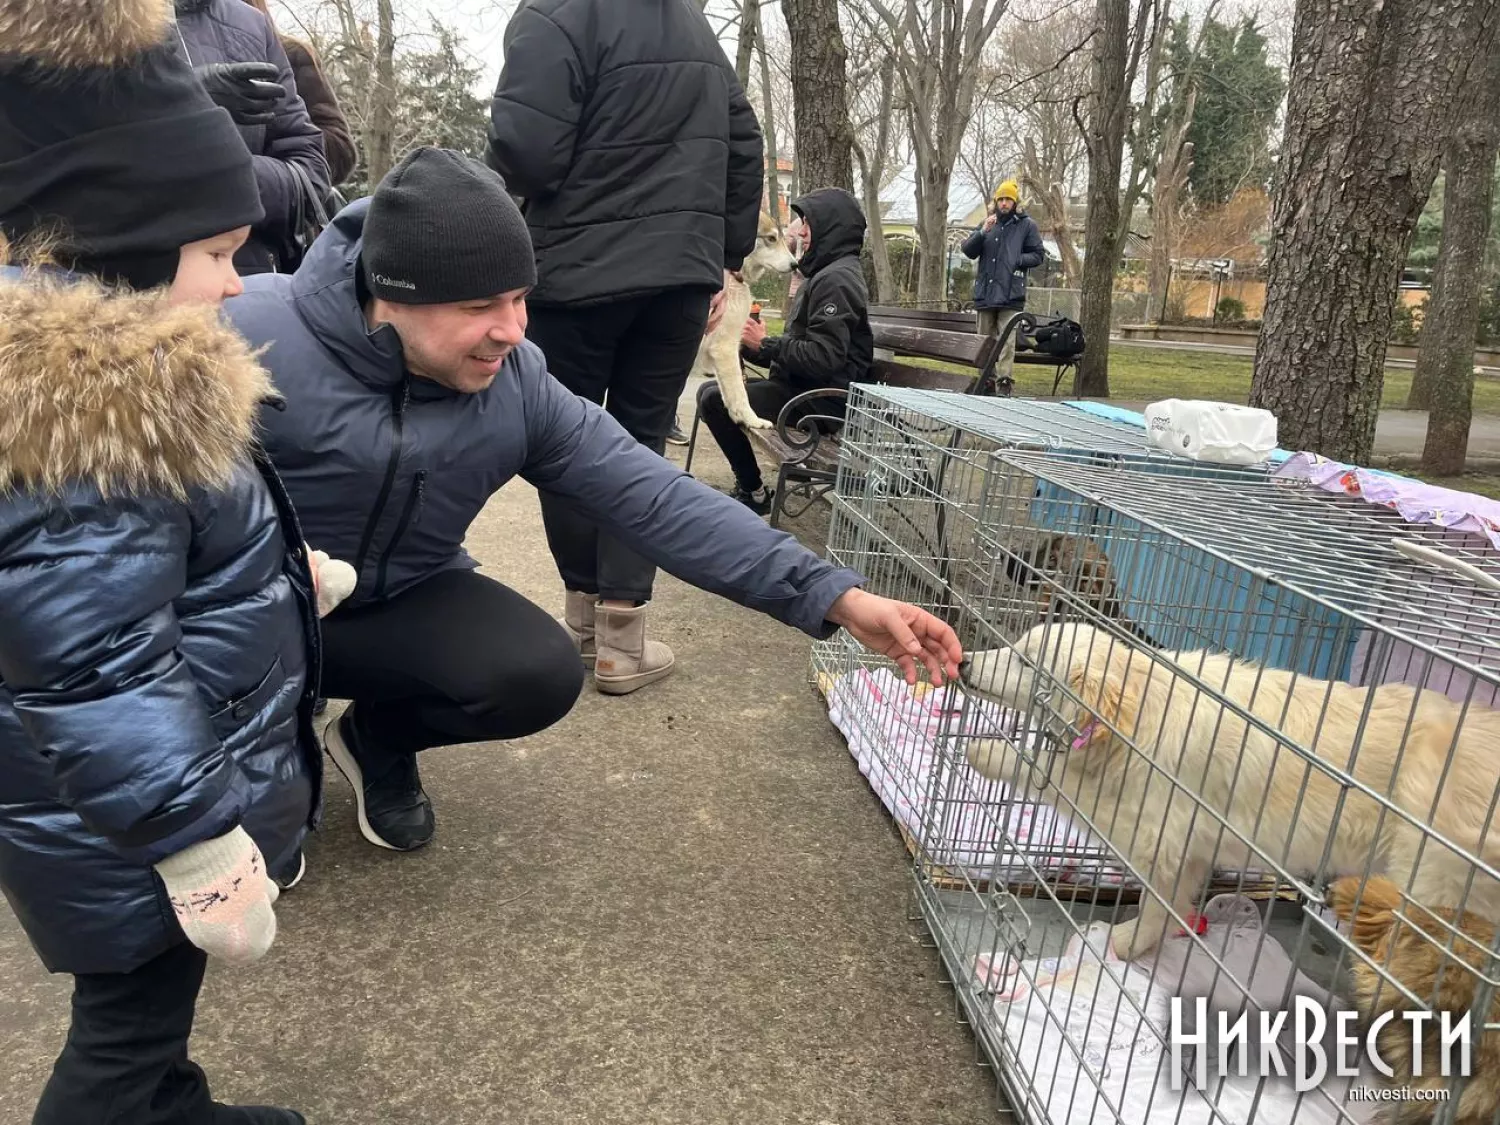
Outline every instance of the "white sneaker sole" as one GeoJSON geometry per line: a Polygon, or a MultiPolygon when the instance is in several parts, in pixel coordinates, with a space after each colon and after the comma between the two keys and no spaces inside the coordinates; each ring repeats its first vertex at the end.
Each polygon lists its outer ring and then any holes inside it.
{"type": "Polygon", "coordinates": [[[285,884],[278,883],[278,887],[281,892],[286,892],[291,890],[297,886],[302,880],[305,875],[307,867],[305,854],[299,854],[299,867],[294,877],[285,884]]]}
{"type": "Polygon", "coordinates": [[[401,850],[389,844],[374,831],[367,817],[361,772],[341,733],[339,720],[335,719],[324,728],[324,743],[327,753],[353,789],[356,801],[358,826],[362,835],[368,842],[388,850],[401,850]]]}

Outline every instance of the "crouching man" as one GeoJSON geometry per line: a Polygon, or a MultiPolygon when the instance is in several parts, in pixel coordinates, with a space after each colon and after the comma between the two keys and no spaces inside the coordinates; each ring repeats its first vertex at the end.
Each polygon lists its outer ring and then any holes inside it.
{"type": "Polygon", "coordinates": [[[326,733],[327,751],[355,789],[361,833],[373,844],[397,850],[417,849],[432,840],[436,822],[418,773],[416,754],[437,745],[522,738],[566,716],[582,688],[585,663],[595,663],[599,688],[629,690],[653,665],[638,612],[573,602],[565,626],[500,582],[478,573],[461,544],[489,498],[516,475],[576,508],[648,559],[684,580],[821,638],[842,626],[863,643],[896,659],[912,680],[921,661],[935,678],[955,675],[961,647],[949,626],[918,608],[869,594],[860,575],[825,562],[730,498],[699,483],[635,440],[605,411],[568,391],[548,374],[542,353],[525,339],[527,293],[536,276],[527,226],[496,172],[453,151],[423,147],[402,160],[368,199],[349,204],[320,236],[295,274],[247,278],[245,294],[225,306],[238,329],[259,348],[283,400],[263,413],[263,442],[291,494],[308,541],[355,566],[359,582],[348,601],[324,621],[323,691],[353,704],[326,733]]]}

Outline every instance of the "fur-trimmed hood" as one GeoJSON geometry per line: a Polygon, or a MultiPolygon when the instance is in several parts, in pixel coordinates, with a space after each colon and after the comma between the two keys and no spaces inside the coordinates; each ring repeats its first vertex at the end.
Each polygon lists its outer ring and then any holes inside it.
{"type": "Polygon", "coordinates": [[[23,60],[43,67],[58,68],[114,67],[123,64],[166,38],[172,17],[172,0],[0,0],[0,65],[23,60]]]}
{"type": "Polygon", "coordinates": [[[90,280],[29,274],[23,279],[0,276],[0,486],[52,492],[81,483],[91,483],[107,495],[151,491],[182,497],[194,487],[222,487],[251,446],[259,405],[272,391],[269,379],[243,340],[208,307],[170,307],[161,293],[135,294],[108,290],[90,280]]]}

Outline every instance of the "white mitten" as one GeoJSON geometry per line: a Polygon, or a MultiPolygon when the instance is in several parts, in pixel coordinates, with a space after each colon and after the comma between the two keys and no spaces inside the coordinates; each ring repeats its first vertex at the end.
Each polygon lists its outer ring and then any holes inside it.
{"type": "Polygon", "coordinates": [[[314,580],[318,617],[325,617],[354,591],[358,579],[357,573],[349,563],[331,558],[327,553],[320,550],[313,550],[309,547],[307,551],[314,580]]]}
{"type": "Polygon", "coordinates": [[[174,912],[188,940],[209,955],[234,963],[248,963],[264,955],[273,943],[277,929],[273,905],[280,892],[267,873],[265,861],[251,837],[239,826],[225,834],[190,846],[154,865],[164,883],[174,912]]]}

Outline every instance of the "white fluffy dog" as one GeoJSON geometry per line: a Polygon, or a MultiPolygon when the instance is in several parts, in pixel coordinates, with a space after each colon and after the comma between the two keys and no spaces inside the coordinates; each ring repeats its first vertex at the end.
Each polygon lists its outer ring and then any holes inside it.
{"type": "Polygon", "coordinates": [[[1025,757],[1005,740],[973,740],[967,752],[974,769],[1036,799],[1055,787],[1091,821],[1094,829],[1148,884],[1137,920],[1116,924],[1110,940],[1119,956],[1138,957],[1156,947],[1169,920],[1162,899],[1186,919],[1214,866],[1269,869],[1273,862],[1299,878],[1325,868],[1325,875],[1364,874],[1373,863],[1425,907],[1466,907],[1494,921],[1500,920],[1500,885],[1458,853],[1415,826],[1420,824],[1494,867],[1500,855],[1500,829],[1488,829],[1500,757],[1500,712],[1399,684],[1367,688],[1312,679],[1208,651],[1149,653],[1084,623],[1034,627],[1012,648],[975,653],[963,668],[963,679],[975,692],[1040,719],[1058,741],[1025,757]],[[1297,746],[1390,800],[1408,819],[1322,769],[1292,747],[1297,746]],[[1252,724],[1193,682],[1194,678],[1265,724],[1252,724]]]}
{"type": "Polygon", "coordinates": [[[744,280],[727,279],[723,318],[715,331],[704,338],[694,365],[694,373],[716,377],[729,415],[736,423],[748,428],[769,428],[775,423],[758,417],[751,408],[746,393],[739,357],[741,334],[753,303],[750,284],[772,274],[788,274],[795,268],[796,262],[770,215],[761,213],[756,247],[745,260],[742,272],[744,280]]]}

